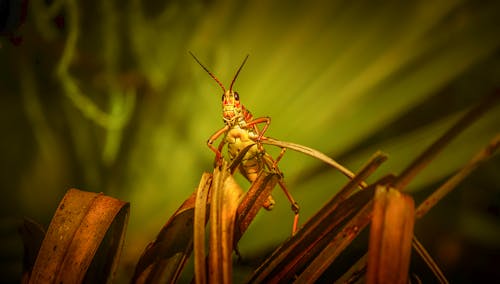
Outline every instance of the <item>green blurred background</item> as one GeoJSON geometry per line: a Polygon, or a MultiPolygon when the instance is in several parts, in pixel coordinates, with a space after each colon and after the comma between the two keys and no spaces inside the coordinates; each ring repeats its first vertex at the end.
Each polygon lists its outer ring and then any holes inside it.
{"type": "MultiPolygon", "coordinates": [[[[356,172],[377,149],[389,153],[389,159],[369,181],[388,173],[398,173],[468,109],[499,88],[500,68],[500,2],[495,1],[152,1],[1,1],[0,75],[1,159],[0,279],[16,283],[20,277],[22,245],[16,230],[25,215],[47,226],[66,189],[73,187],[107,194],[131,202],[131,214],[117,282],[128,280],[140,254],[176,209],[195,189],[203,172],[212,170],[213,154],[205,145],[207,138],[223,125],[220,106],[221,89],[189,55],[190,50],[227,86],[246,54],[250,56],[235,85],[245,105],[256,116],[272,116],[272,123],[267,134],[272,137],[305,145],[323,151],[356,172]]],[[[452,282],[469,282],[479,278],[500,279],[500,157],[496,155],[472,175],[416,225],[416,233],[452,282]]],[[[498,105],[461,135],[409,186],[417,204],[491,139],[500,129],[500,109],[498,105]]],[[[347,181],[342,175],[309,157],[288,151],[280,164],[289,188],[301,207],[302,223],[347,181]]],[[[283,195],[277,188],[274,194],[277,204],[274,211],[260,213],[240,243],[241,254],[248,260],[238,270],[251,270],[260,258],[289,236],[293,216],[283,195]]],[[[248,188],[249,183],[238,177],[243,188],[248,188]]],[[[268,147],[269,152],[275,154],[280,150],[268,147]]]]}

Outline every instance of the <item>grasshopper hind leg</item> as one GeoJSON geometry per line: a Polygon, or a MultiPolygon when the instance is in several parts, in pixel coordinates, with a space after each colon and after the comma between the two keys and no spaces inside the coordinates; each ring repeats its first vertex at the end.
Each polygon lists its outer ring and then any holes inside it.
{"type": "Polygon", "coordinates": [[[299,214],[300,208],[297,202],[296,202],[284,183],[283,178],[281,178],[278,182],[279,186],[280,186],[287,197],[291,205],[291,209],[294,213],[294,219],[292,227],[292,235],[295,234],[298,228],[299,218],[299,214]]]}
{"type": "Polygon", "coordinates": [[[284,176],[277,164],[283,156],[287,148],[282,148],[282,149],[276,160],[272,158],[268,153],[264,153],[264,160],[267,168],[271,171],[276,173],[280,175],[280,179],[278,183],[281,188],[289,201],[291,205],[291,208],[294,213],[294,219],[292,229],[292,234],[295,234],[298,228],[300,206],[298,204],[294,199],[290,192],[287,188],[284,182],[284,176]]]}

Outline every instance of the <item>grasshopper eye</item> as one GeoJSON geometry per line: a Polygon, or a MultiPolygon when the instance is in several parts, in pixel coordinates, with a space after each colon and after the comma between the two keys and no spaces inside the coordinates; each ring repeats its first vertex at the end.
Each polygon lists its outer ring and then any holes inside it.
{"type": "Polygon", "coordinates": [[[223,93],[222,98],[221,100],[224,101],[225,95],[223,93]]]}
{"type": "Polygon", "coordinates": [[[235,100],[239,100],[239,94],[236,92],[234,92],[234,96],[235,100]]]}

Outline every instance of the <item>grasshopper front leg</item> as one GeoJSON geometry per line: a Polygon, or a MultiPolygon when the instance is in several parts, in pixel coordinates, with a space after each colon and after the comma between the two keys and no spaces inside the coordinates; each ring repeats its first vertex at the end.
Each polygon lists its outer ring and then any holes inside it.
{"type": "Polygon", "coordinates": [[[248,122],[247,123],[247,127],[252,127],[257,135],[257,137],[254,142],[257,142],[257,146],[259,150],[260,151],[264,151],[262,144],[260,142],[262,138],[265,138],[264,135],[270,125],[271,119],[270,117],[260,117],[255,119],[248,122]],[[261,123],[265,123],[261,131],[257,125],[261,123]]]}
{"type": "Polygon", "coordinates": [[[271,120],[271,118],[269,117],[260,117],[246,123],[247,125],[253,127],[258,136],[256,142],[258,142],[263,138],[264,134],[267,130],[270,124],[271,120]],[[261,130],[256,126],[261,123],[265,123],[264,127],[261,130]]]}
{"type": "Polygon", "coordinates": [[[224,144],[223,140],[217,149],[213,145],[214,141],[218,139],[222,134],[227,133],[230,127],[226,124],[224,127],[220,129],[211,136],[210,137],[207,142],[207,146],[216,154],[215,163],[215,164],[220,165],[220,162],[222,157],[221,150],[224,144]]]}

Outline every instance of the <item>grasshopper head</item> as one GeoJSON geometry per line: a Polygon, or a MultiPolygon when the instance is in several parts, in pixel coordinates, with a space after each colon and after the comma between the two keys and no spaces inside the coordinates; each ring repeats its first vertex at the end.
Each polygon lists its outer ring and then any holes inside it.
{"type": "Polygon", "coordinates": [[[243,118],[243,111],[242,106],[240,102],[239,95],[236,91],[230,90],[226,90],[222,96],[222,100],[223,118],[226,123],[233,123],[239,120],[239,118],[243,118]]]}
{"type": "Polygon", "coordinates": [[[247,55],[239,68],[236,73],[231,83],[229,90],[226,90],[222,83],[218,80],[216,76],[211,72],[190,52],[191,55],[204,70],[217,82],[224,92],[222,98],[223,118],[226,124],[232,125],[237,122],[244,118],[243,107],[240,102],[239,98],[239,94],[232,89],[235,81],[237,77],[243,66],[248,58],[248,55],[247,55]]]}

